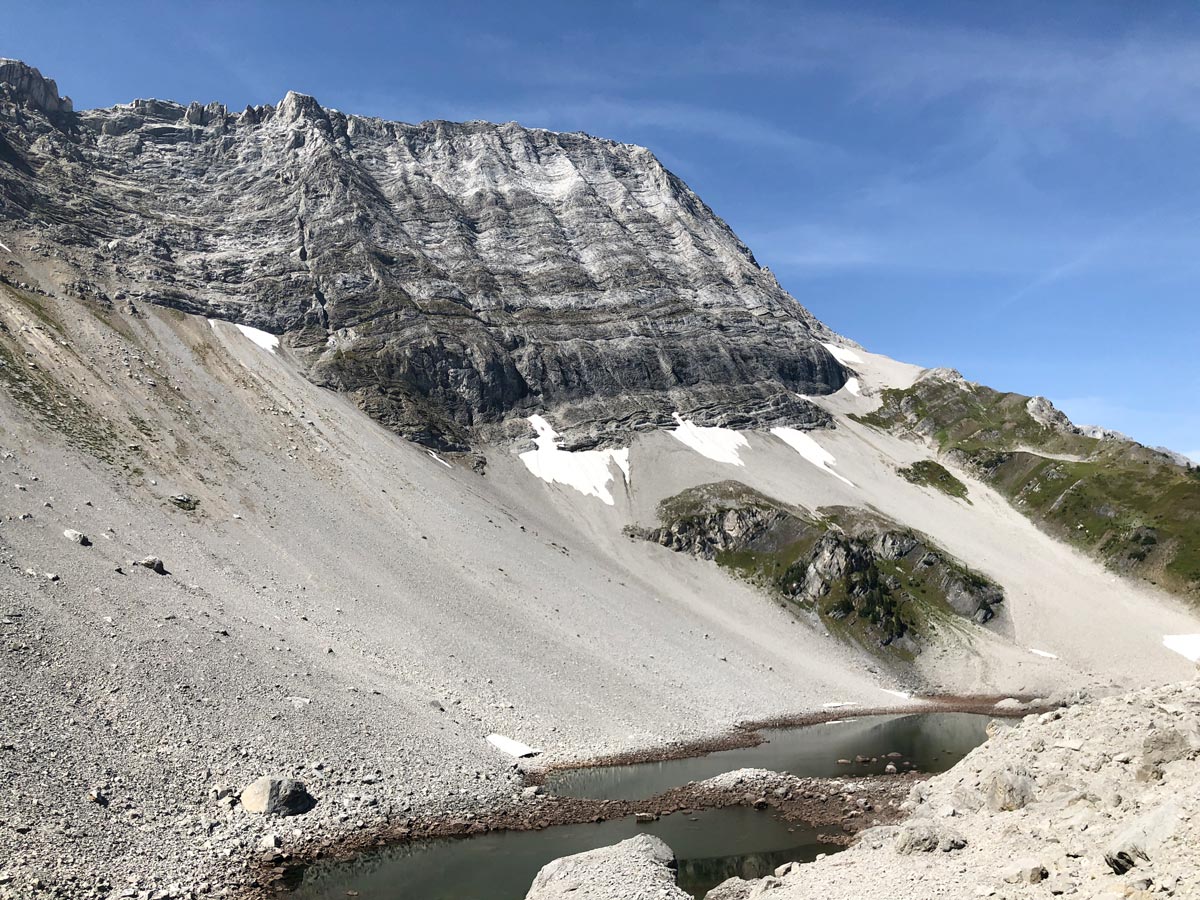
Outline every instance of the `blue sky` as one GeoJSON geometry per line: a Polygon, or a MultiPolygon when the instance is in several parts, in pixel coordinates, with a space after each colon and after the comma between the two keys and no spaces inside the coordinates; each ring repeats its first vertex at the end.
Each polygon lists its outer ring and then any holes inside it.
{"type": "Polygon", "coordinates": [[[817,3],[725,2],[256,3],[4,2],[0,54],[24,59],[58,81],[79,107],[105,106],[143,96],[244,104],[275,102],[293,88],[345,111],[405,120],[480,118],[590,133],[647,145],[723,216],[797,299],[836,329],[874,350],[926,365],[947,365],[996,388],[1046,394],[1079,422],[1102,424],[1200,457],[1200,8],[1194,2],[817,3]]]}

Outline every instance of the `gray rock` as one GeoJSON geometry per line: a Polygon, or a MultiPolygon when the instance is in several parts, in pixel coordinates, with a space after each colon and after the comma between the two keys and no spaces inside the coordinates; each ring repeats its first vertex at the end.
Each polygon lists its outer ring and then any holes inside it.
{"type": "Polygon", "coordinates": [[[913,822],[899,827],[893,845],[896,852],[902,855],[909,855],[920,852],[931,852],[937,850],[948,852],[961,849],[967,845],[966,840],[957,831],[930,823],[913,822]]]}
{"type": "Polygon", "coordinates": [[[1177,832],[1181,823],[1181,808],[1178,801],[1171,800],[1152,809],[1140,816],[1116,835],[1104,853],[1104,861],[1116,874],[1123,874],[1143,862],[1149,862],[1156,851],[1177,832]]]}
{"type": "Polygon", "coordinates": [[[675,885],[674,852],[659,838],[643,834],[611,846],[554,860],[540,870],[526,896],[526,900],[555,900],[560,897],[575,900],[622,900],[647,897],[662,898],[666,900],[687,900],[688,895],[675,885]]]}
{"type": "Polygon", "coordinates": [[[747,900],[758,885],[759,881],[748,881],[735,876],[722,882],[705,894],[704,900],[747,900]]]}
{"type": "Polygon", "coordinates": [[[316,800],[309,794],[304,784],[298,780],[279,777],[263,776],[242,789],[240,796],[240,804],[247,812],[269,815],[291,816],[306,813],[316,805],[316,800]]]}
{"type": "Polygon", "coordinates": [[[60,98],[55,80],[43,77],[39,70],[17,60],[0,58],[0,83],[13,99],[20,101],[29,109],[36,110],[54,116],[72,112],[72,104],[70,98],[60,98]]]}
{"type": "Polygon", "coordinates": [[[1032,858],[1023,858],[1004,870],[1003,879],[1006,883],[1021,884],[1034,884],[1039,883],[1049,876],[1047,870],[1040,861],[1032,858]]]}
{"type": "Polygon", "coordinates": [[[136,562],[135,564],[151,570],[158,574],[163,575],[167,574],[163,561],[159,558],[155,556],[148,556],[136,562]]]}
{"type": "Polygon", "coordinates": [[[1162,766],[1183,758],[1200,748],[1200,737],[1194,727],[1187,731],[1174,727],[1164,727],[1152,730],[1143,740],[1141,774],[1145,776],[1157,777],[1161,774],[1162,766]]]}
{"type": "Polygon", "coordinates": [[[1024,807],[1033,800],[1036,788],[1033,781],[1026,775],[1005,770],[997,773],[993,776],[986,791],[986,802],[989,809],[993,812],[1013,811],[1024,807]]]}
{"type": "Polygon", "coordinates": [[[92,543],[85,533],[72,529],[68,529],[63,532],[66,539],[81,546],[87,547],[92,543]]]}

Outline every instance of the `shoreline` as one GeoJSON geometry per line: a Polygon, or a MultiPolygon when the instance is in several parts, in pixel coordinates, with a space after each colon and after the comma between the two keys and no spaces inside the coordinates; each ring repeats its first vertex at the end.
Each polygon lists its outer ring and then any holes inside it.
{"type": "Polygon", "coordinates": [[[721,735],[666,745],[662,747],[628,751],[580,760],[560,760],[544,766],[521,768],[527,784],[541,784],[549,773],[570,770],[611,767],[678,760],[705,755],[719,751],[757,746],[767,740],[760,732],[772,730],[803,727],[848,719],[874,716],[956,712],[987,715],[997,718],[1018,718],[1031,713],[1041,713],[1054,704],[1029,705],[1038,697],[1012,695],[941,695],[932,697],[912,697],[917,702],[906,705],[876,707],[856,706],[842,706],[819,711],[738,722],[721,735]],[[1020,709],[997,709],[994,704],[1010,697],[1021,702],[1020,709]]]}
{"type": "MultiPolygon", "coordinates": [[[[676,787],[644,800],[602,800],[539,794],[461,816],[426,819],[408,817],[365,833],[352,832],[333,837],[319,838],[292,851],[268,850],[248,870],[253,883],[238,895],[244,899],[286,895],[299,886],[304,870],[315,865],[342,864],[371,851],[431,840],[469,837],[494,831],[538,831],[562,825],[594,823],[645,813],[657,818],[682,812],[745,805],[763,809],[788,821],[836,829],[822,837],[832,843],[849,844],[862,829],[903,820],[899,807],[912,785],[932,777],[930,773],[911,771],[894,774],[807,778],[762,770],[746,770],[757,774],[754,782],[734,788],[715,786],[724,776],[676,787]],[[865,818],[861,799],[873,815],[865,818]],[[786,797],[771,793],[783,786],[786,797]]],[[[735,724],[723,735],[662,747],[526,768],[515,762],[526,787],[540,787],[550,772],[661,762],[697,757],[724,750],[756,746],[768,739],[762,732],[872,716],[956,712],[1011,719],[1043,711],[1048,705],[1029,706],[1025,697],[1019,709],[995,709],[995,704],[1005,696],[945,696],[914,698],[919,703],[889,707],[843,707],[735,724]]]]}

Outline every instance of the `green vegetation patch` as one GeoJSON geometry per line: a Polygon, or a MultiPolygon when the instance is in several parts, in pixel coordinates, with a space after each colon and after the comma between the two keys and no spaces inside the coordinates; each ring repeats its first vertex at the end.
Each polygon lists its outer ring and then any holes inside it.
{"type": "Polygon", "coordinates": [[[934,488],[952,497],[969,501],[967,486],[938,462],[931,460],[920,460],[907,467],[903,467],[898,470],[899,474],[911,483],[934,488]]]}

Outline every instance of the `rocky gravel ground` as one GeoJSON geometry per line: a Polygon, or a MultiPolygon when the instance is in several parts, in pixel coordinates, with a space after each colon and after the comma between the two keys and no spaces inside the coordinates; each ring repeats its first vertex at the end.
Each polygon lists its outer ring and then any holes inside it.
{"type": "Polygon", "coordinates": [[[1121,695],[1028,717],[1015,726],[995,728],[993,736],[950,771],[914,786],[903,807],[910,815],[903,823],[866,830],[849,851],[792,869],[778,877],[752,882],[733,879],[708,894],[709,900],[738,900],[766,895],[783,900],[874,900],[878,898],[1047,898],[1059,896],[1102,900],[1200,897],[1200,682],[1194,681],[1121,695]]]}

